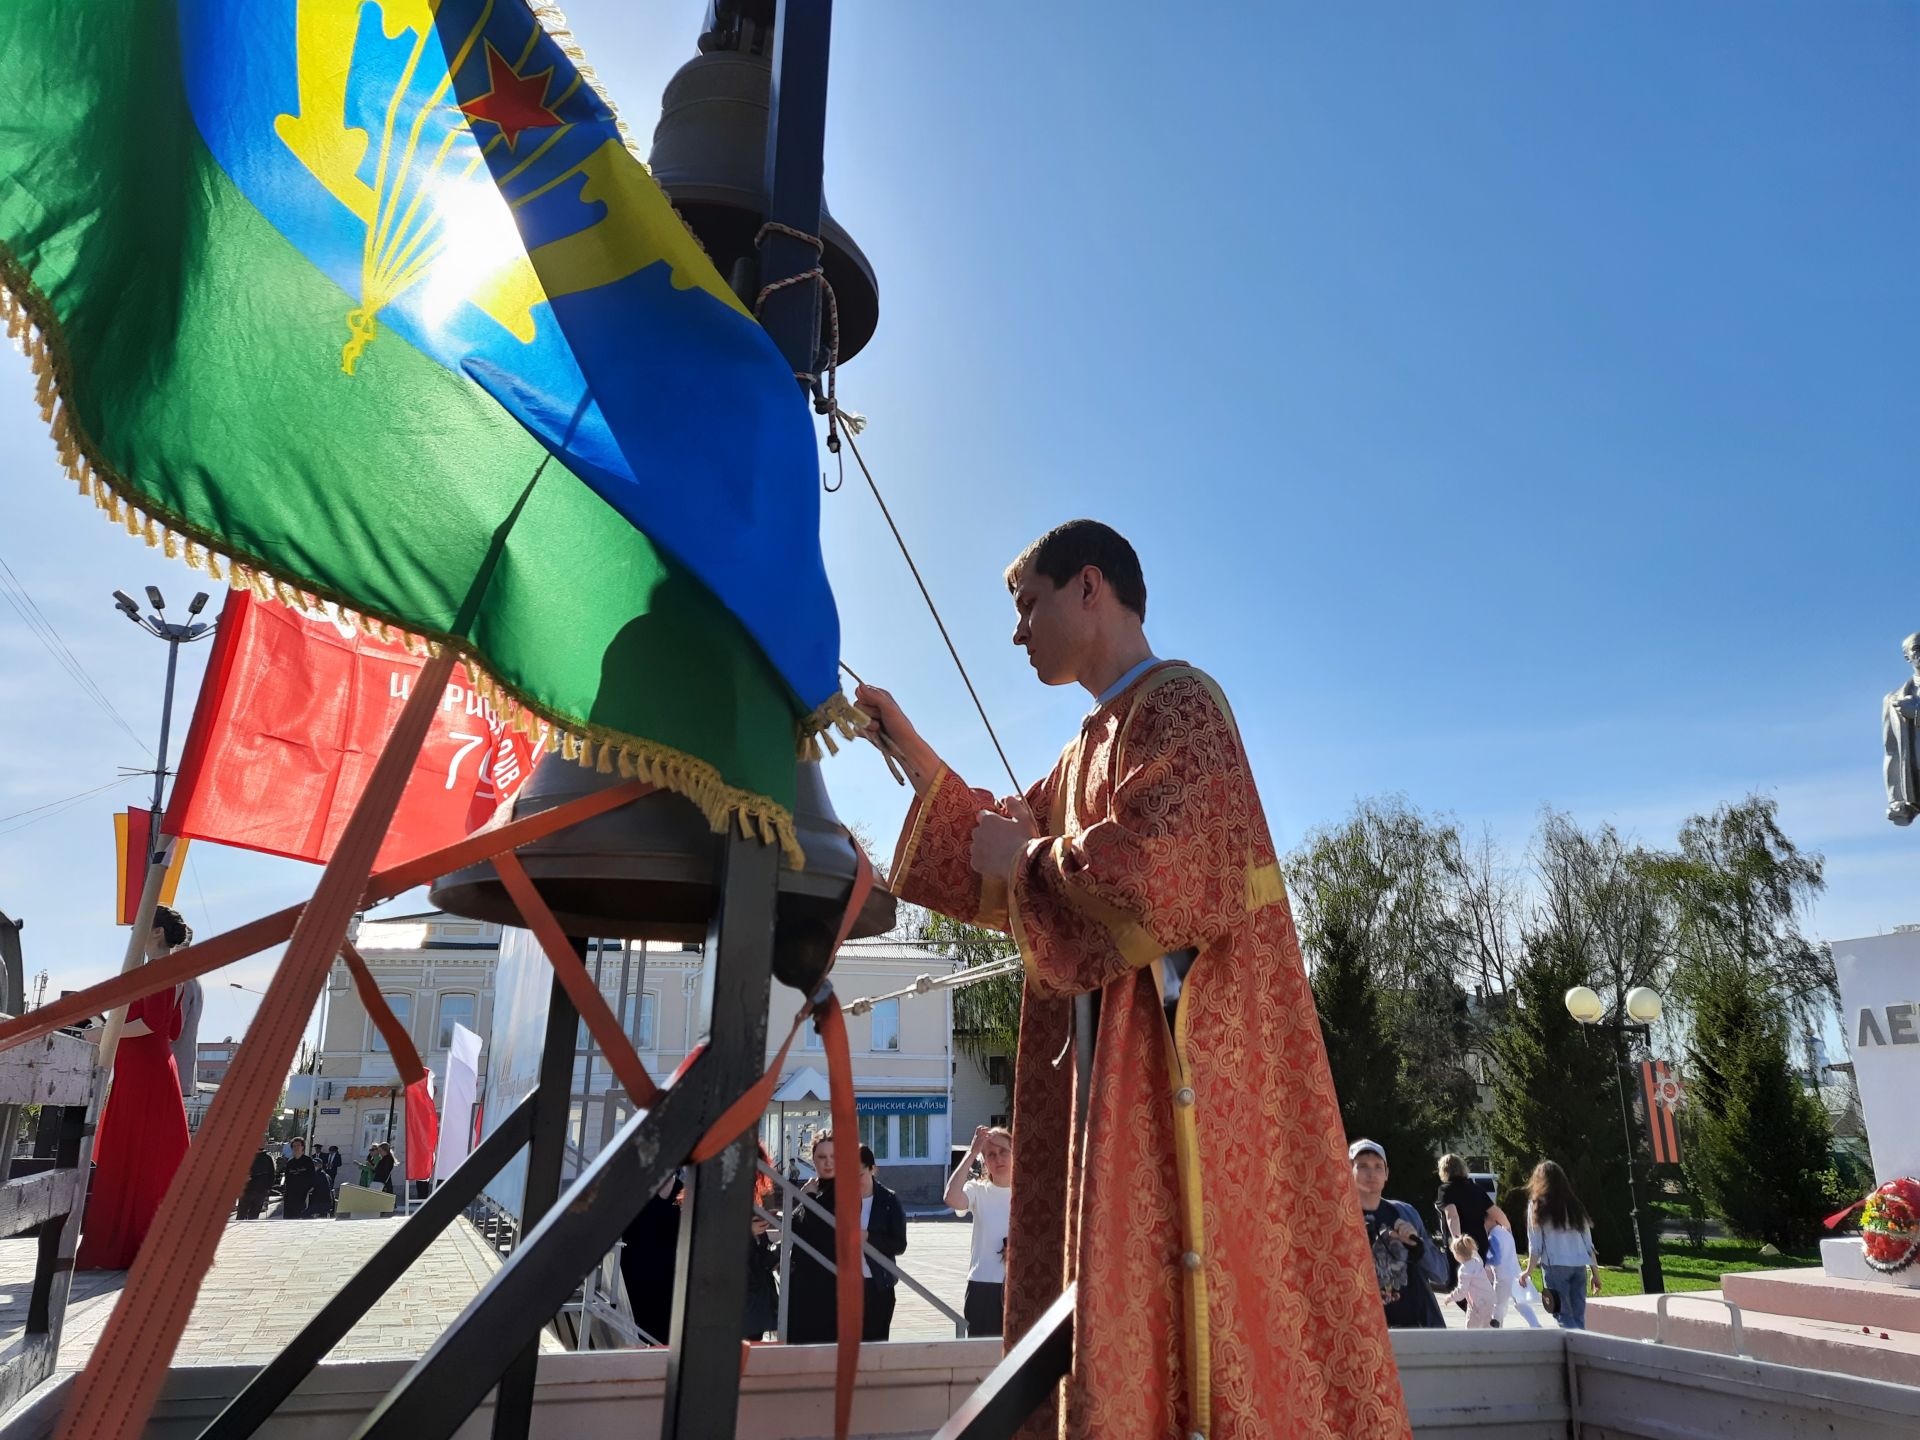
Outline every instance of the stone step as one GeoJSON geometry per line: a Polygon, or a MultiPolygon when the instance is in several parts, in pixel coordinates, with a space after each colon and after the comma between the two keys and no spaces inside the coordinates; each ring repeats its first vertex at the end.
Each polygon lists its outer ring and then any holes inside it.
{"type": "Polygon", "coordinates": [[[1730,1273],[1722,1277],[1725,1297],[1749,1313],[1758,1312],[1869,1327],[1875,1330],[1920,1332],[1920,1291],[1873,1280],[1839,1278],[1815,1269],[1730,1273]]]}
{"type": "MultiPolygon", "coordinates": [[[[1752,1359],[1920,1387],[1920,1332],[1894,1329],[1861,1320],[1838,1320],[1792,1316],[1742,1308],[1744,1351],[1752,1359]]],[[[1669,1298],[1665,1343],[1675,1347],[1732,1355],[1731,1318],[1720,1291],[1680,1292],[1669,1298]]],[[[1658,1296],[1647,1295],[1588,1300],[1588,1328],[1595,1333],[1652,1341],[1656,1333],[1658,1296]]]]}

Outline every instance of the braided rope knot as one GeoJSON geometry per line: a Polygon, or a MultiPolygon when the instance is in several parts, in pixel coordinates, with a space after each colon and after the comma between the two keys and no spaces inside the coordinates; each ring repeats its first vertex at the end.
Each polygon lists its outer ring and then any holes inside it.
{"type": "Polygon", "coordinates": [[[756,233],[754,243],[756,251],[770,233],[780,234],[810,246],[818,257],[814,266],[797,274],[762,286],[755,296],[754,313],[758,319],[767,298],[778,291],[803,283],[816,283],[824,294],[829,321],[829,332],[824,391],[819,373],[795,370],[795,377],[812,391],[815,412],[826,417],[828,426],[827,451],[838,456],[843,445],[838,431],[843,424],[852,436],[863,432],[868,419],[862,414],[842,410],[837,401],[837,367],[841,336],[836,296],[823,268],[824,239],[779,222],[766,221],[756,233]]]}

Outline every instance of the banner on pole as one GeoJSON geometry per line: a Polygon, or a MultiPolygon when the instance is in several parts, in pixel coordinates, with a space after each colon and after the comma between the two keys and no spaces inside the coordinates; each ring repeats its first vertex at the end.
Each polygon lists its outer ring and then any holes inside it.
{"type": "Polygon", "coordinates": [[[408,1181],[431,1179],[433,1174],[440,1129],[438,1114],[435,1109],[433,1074],[429,1071],[405,1087],[404,1095],[405,1129],[405,1173],[408,1181]]]}
{"type": "MultiPolygon", "coordinates": [[[[116,839],[116,878],[115,925],[131,926],[135,921],[151,853],[152,837],[152,811],[142,808],[131,808],[113,816],[116,839]]],[[[186,839],[163,838],[159,843],[169,851],[159,897],[159,904],[171,906],[175,898],[188,846],[186,839]]]]}
{"type": "MultiPolygon", "coordinates": [[[[226,605],[192,721],[165,826],[170,833],[321,863],[327,861],[426,660],[398,642],[374,638],[327,606],[302,611],[256,601],[248,591],[234,591],[226,605]]],[[[539,755],[538,743],[517,732],[462,678],[448,685],[375,864],[382,869],[455,842],[490,819],[498,803],[519,791],[539,755]]]]}
{"type": "Polygon", "coordinates": [[[456,1022],[453,1026],[448,1054],[439,1141],[435,1169],[440,1177],[448,1176],[465,1160],[470,1151],[474,1130],[473,1120],[477,1090],[478,1062],[482,1041],[477,1033],[456,1022]]]}
{"type": "Polygon", "coordinates": [[[1642,1094],[1655,1164],[1678,1164],[1680,1156],[1674,1112],[1684,1096],[1684,1089],[1673,1076],[1665,1060],[1639,1061],[1642,1094]]]}

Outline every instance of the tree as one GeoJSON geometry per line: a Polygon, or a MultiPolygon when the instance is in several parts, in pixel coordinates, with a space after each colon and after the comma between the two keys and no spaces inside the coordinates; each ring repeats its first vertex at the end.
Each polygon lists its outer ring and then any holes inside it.
{"type": "Polygon", "coordinates": [[[1671,990],[1682,1011],[1688,1035],[1689,1089],[1683,1162],[1691,1182],[1735,1231],[1785,1245],[1810,1236],[1823,1206],[1819,1176],[1828,1167],[1829,1124],[1824,1110],[1793,1071],[1788,1040],[1796,1027],[1817,1023],[1839,1000],[1830,950],[1806,938],[1799,918],[1825,884],[1822,857],[1801,853],[1780,828],[1775,801],[1756,794],[1683,824],[1678,851],[1652,869],[1671,912],[1675,954],[1671,990]]]}
{"type": "MultiPolygon", "coordinates": [[[[1472,1037],[1463,979],[1486,973],[1463,916],[1462,885],[1468,874],[1456,826],[1423,815],[1398,798],[1364,800],[1344,823],[1312,832],[1286,863],[1301,938],[1313,975],[1335,958],[1343,971],[1318,1003],[1331,1046],[1370,1043],[1382,1053],[1373,1062],[1392,1061],[1395,1079],[1389,1104],[1370,1093],[1366,1103],[1380,1131],[1398,1136],[1399,1165],[1430,1166],[1448,1137],[1457,1132],[1472,1103],[1475,1089],[1465,1062],[1472,1037]],[[1354,1002],[1352,971],[1363,971],[1372,999],[1366,1030],[1330,1000],[1338,991],[1354,1002]]],[[[1358,1052],[1347,1051],[1345,1085],[1364,1084],[1350,1064],[1358,1052]]],[[[1336,1091],[1343,1089],[1342,1069],[1335,1068],[1336,1091]]]]}
{"type": "Polygon", "coordinates": [[[1822,1176],[1830,1164],[1828,1118],[1815,1093],[1806,1089],[1789,1064],[1788,1022],[1772,996],[1733,966],[1723,966],[1695,982],[1692,1044],[1682,1159],[1690,1183],[1737,1235],[1765,1240],[1786,1249],[1819,1234],[1819,1216],[1827,1207],[1822,1176]]]}
{"type": "MultiPolygon", "coordinates": [[[[1500,1018],[1487,1042],[1494,1057],[1494,1103],[1490,1129],[1497,1157],[1508,1177],[1523,1180],[1539,1160],[1552,1159],[1561,1165],[1593,1219],[1596,1250],[1603,1263],[1616,1264],[1633,1243],[1627,1203],[1626,1155],[1616,1092],[1616,1054],[1608,1034],[1591,1032],[1572,1019],[1563,1002],[1567,989],[1593,980],[1591,952],[1582,932],[1550,927],[1529,934],[1526,957],[1518,966],[1500,1018]]],[[[1517,1228],[1525,1226],[1525,1215],[1511,1216],[1517,1228]]]]}
{"type": "Polygon", "coordinates": [[[1326,922],[1320,934],[1320,959],[1312,974],[1311,984],[1345,1135],[1350,1141],[1364,1136],[1381,1142],[1390,1156],[1411,1153],[1426,1140],[1407,1125],[1399,1098],[1399,1063],[1394,1047],[1385,1041],[1381,1024],[1379,991],[1363,951],[1348,925],[1335,918],[1326,922]]]}
{"type": "MultiPolygon", "coordinates": [[[[990,1056],[1012,1056],[1017,1048],[1023,977],[1017,972],[955,988],[952,993],[954,1041],[957,1047],[983,1064],[990,1056]]],[[[921,911],[918,927],[919,940],[971,969],[1011,959],[1018,952],[1008,935],[930,911],[921,911]]],[[[1006,1112],[1012,1111],[1012,1067],[1008,1068],[1006,1112]]]]}

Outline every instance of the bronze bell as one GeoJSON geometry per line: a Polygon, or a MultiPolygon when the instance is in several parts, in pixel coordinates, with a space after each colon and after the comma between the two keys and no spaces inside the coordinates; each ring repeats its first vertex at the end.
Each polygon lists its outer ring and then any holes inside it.
{"type": "MultiPolygon", "coordinates": [[[[679,794],[660,790],[520,848],[516,856],[570,936],[702,942],[717,906],[724,837],[714,832],[699,808],[679,794]]],[[[818,762],[799,762],[794,819],[806,866],[797,871],[783,863],[779,873],[773,969],[777,979],[808,993],[831,964],[833,939],[841,922],[856,868],[853,844],[833,810],[818,762]]],[[[524,923],[491,862],[482,862],[436,880],[429,891],[433,905],[450,913],[511,926],[524,923]]],[[[548,756],[512,803],[512,815],[519,819],[622,782],[617,777],[548,756]]],[[[895,899],[877,879],[850,933],[857,939],[882,934],[895,924],[895,899]]]]}
{"type": "MultiPolygon", "coordinates": [[[[766,218],[765,157],[771,83],[772,5],[739,0],[718,6],[699,42],[701,53],[681,67],[666,86],[649,162],[652,172],[718,268],[751,307],[755,285],[741,278],[755,275],[755,237],[766,218]]],[[[876,329],[878,312],[877,278],[866,256],[832,216],[823,197],[818,232],[824,243],[823,268],[836,296],[840,328],[839,361],[845,361],[864,347],[876,329]]],[[[825,303],[821,303],[821,364],[827,352],[829,320],[825,303]]]]}

